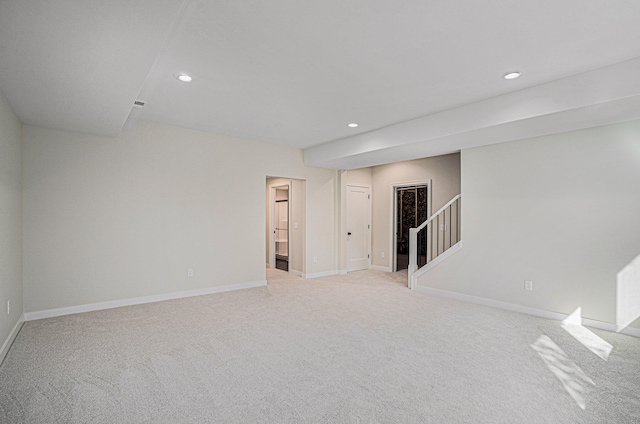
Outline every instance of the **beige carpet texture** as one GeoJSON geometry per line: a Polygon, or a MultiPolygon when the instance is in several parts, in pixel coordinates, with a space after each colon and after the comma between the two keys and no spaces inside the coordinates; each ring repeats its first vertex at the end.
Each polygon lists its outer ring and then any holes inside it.
{"type": "Polygon", "coordinates": [[[39,320],[25,323],[0,369],[0,423],[551,423],[640,423],[640,339],[421,293],[405,288],[406,275],[369,271],[305,281],[281,271],[268,270],[268,285],[264,287],[39,320]]]}

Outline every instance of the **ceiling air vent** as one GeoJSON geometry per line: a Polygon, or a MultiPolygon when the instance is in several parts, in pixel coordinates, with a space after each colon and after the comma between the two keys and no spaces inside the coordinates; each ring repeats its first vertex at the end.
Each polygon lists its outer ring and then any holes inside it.
{"type": "Polygon", "coordinates": [[[135,100],[132,108],[127,119],[124,124],[125,128],[131,129],[135,127],[139,118],[142,113],[142,110],[145,105],[145,102],[140,100],[135,100]]]}

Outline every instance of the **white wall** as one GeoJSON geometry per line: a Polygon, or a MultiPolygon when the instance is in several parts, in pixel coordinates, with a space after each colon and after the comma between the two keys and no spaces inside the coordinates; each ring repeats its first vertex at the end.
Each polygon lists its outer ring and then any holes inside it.
{"type": "MultiPolygon", "coordinates": [[[[22,126],[12,111],[4,96],[0,91],[0,347],[7,340],[16,324],[21,318],[23,311],[22,250],[21,186],[21,172],[22,168],[21,149],[21,136],[22,126]],[[7,314],[7,303],[11,300],[11,313],[7,314]]],[[[3,352],[0,352],[0,359],[3,352]]]]}
{"type": "Polygon", "coordinates": [[[292,256],[290,259],[290,269],[304,275],[306,274],[306,256],[304,247],[306,242],[306,181],[294,179],[292,180],[292,195],[291,199],[292,219],[291,241],[292,245],[292,256]],[[296,223],[298,227],[295,228],[296,223]]]}
{"type": "Polygon", "coordinates": [[[371,186],[373,182],[372,177],[372,166],[367,168],[355,169],[346,171],[346,184],[358,185],[371,186]]]}
{"type": "MultiPolygon", "coordinates": [[[[627,123],[471,149],[462,151],[462,250],[419,279],[419,285],[493,299],[514,304],[567,314],[580,307],[585,318],[614,323],[621,312],[629,322],[640,315],[640,275],[639,268],[640,241],[640,120],[627,123]],[[524,280],[533,280],[534,291],[523,290],[524,280]]],[[[640,329],[640,321],[635,319],[635,327],[640,329]]]]}
{"type": "Polygon", "coordinates": [[[390,270],[392,262],[391,238],[392,232],[391,223],[393,215],[392,206],[392,186],[397,183],[418,182],[432,180],[432,212],[436,211],[460,192],[460,154],[452,154],[371,167],[373,185],[372,198],[373,202],[372,213],[372,265],[390,270]],[[385,253],[385,259],[381,258],[381,252],[385,253]]]}
{"type": "Polygon", "coordinates": [[[24,127],[24,189],[23,193],[24,245],[24,305],[27,312],[265,280],[265,181],[267,175],[285,175],[306,180],[307,210],[306,257],[318,256],[317,263],[306,261],[307,273],[330,272],[336,270],[335,221],[334,216],[336,171],[304,166],[301,150],[150,123],[142,123],[114,139],[28,127],[24,127]],[[194,277],[187,277],[187,268],[194,268],[194,277]]]}

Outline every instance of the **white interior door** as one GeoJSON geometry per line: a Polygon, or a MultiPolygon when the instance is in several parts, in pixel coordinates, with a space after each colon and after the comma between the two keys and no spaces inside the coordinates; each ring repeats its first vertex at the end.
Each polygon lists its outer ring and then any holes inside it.
{"type": "Polygon", "coordinates": [[[370,187],[364,187],[347,185],[347,271],[354,271],[368,268],[369,259],[370,229],[370,187]]]}

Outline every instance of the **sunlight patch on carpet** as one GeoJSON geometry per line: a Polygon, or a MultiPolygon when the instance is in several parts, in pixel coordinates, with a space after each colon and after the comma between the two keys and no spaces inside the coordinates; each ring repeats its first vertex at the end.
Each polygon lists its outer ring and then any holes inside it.
{"type": "Polygon", "coordinates": [[[546,335],[541,335],[531,346],[539,355],[545,364],[549,369],[560,381],[565,389],[576,402],[581,409],[586,409],[585,394],[596,384],[572,361],[571,361],[564,351],[558,346],[546,335]]]}

